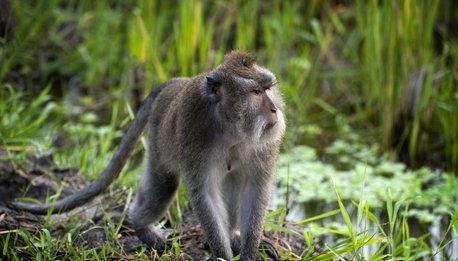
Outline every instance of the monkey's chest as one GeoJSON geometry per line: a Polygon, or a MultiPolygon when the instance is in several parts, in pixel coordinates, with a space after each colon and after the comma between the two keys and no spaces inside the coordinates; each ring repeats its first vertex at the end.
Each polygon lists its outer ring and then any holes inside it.
{"type": "Polygon", "coordinates": [[[226,159],[225,166],[227,171],[230,172],[235,170],[239,168],[241,164],[241,160],[240,156],[239,151],[235,150],[231,150],[226,159]]]}

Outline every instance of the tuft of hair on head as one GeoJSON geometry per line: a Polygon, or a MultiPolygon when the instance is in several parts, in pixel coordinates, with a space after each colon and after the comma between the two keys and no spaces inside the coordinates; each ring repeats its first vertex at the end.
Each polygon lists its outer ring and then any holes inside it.
{"type": "Polygon", "coordinates": [[[224,56],[224,63],[227,63],[233,66],[238,66],[251,67],[255,62],[255,57],[251,54],[250,53],[238,50],[234,50],[224,56]]]}

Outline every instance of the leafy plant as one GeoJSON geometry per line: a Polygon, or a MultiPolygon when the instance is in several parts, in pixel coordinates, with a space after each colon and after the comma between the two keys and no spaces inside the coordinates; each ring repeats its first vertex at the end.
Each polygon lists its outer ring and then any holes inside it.
{"type": "Polygon", "coordinates": [[[454,203],[458,198],[458,193],[450,189],[457,184],[456,178],[450,173],[435,171],[425,167],[415,170],[408,169],[404,163],[389,161],[387,155],[377,156],[378,150],[376,146],[369,146],[352,141],[337,140],[327,148],[325,153],[322,157],[326,162],[320,161],[315,150],[309,147],[303,146],[294,147],[290,152],[281,155],[280,162],[277,206],[285,206],[283,201],[288,191],[291,195],[287,196],[294,201],[288,204],[312,204],[317,201],[324,204],[335,202],[335,198],[329,185],[330,179],[333,181],[343,200],[356,200],[363,195],[371,207],[381,207],[389,199],[385,188],[391,188],[391,200],[396,201],[407,200],[411,201],[411,214],[425,221],[435,221],[435,216],[451,212],[455,207],[454,203]],[[429,216],[424,212],[415,212],[420,209],[428,210],[429,216]],[[364,183],[363,191],[356,189],[364,183]],[[433,182],[435,186],[427,186],[433,182]]]}

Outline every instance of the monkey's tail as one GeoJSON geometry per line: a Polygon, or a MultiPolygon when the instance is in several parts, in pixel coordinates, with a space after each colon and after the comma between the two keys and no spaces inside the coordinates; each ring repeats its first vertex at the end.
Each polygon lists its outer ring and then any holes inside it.
{"type": "Polygon", "coordinates": [[[162,89],[168,85],[165,83],[156,88],[149,94],[136,114],[126,133],[122,139],[118,149],[106,168],[98,178],[87,187],[67,197],[52,203],[44,204],[40,205],[15,201],[10,203],[9,206],[14,209],[23,210],[30,212],[34,214],[44,215],[51,211],[51,213],[61,213],[82,205],[98,195],[106,189],[118,176],[135,148],[142,133],[145,128],[149,116],[151,112],[152,104],[155,99],[162,89]]]}

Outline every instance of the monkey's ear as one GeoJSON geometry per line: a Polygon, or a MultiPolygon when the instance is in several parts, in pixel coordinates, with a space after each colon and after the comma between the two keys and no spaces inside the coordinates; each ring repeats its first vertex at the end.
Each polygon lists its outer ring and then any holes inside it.
{"type": "Polygon", "coordinates": [[[210,99],[212,99],[214,101],[219,102],[223,97],[223,90],[222,86],[221,81],[217,76],[206,76],[207,93],[209,94],[210,99]]]}

